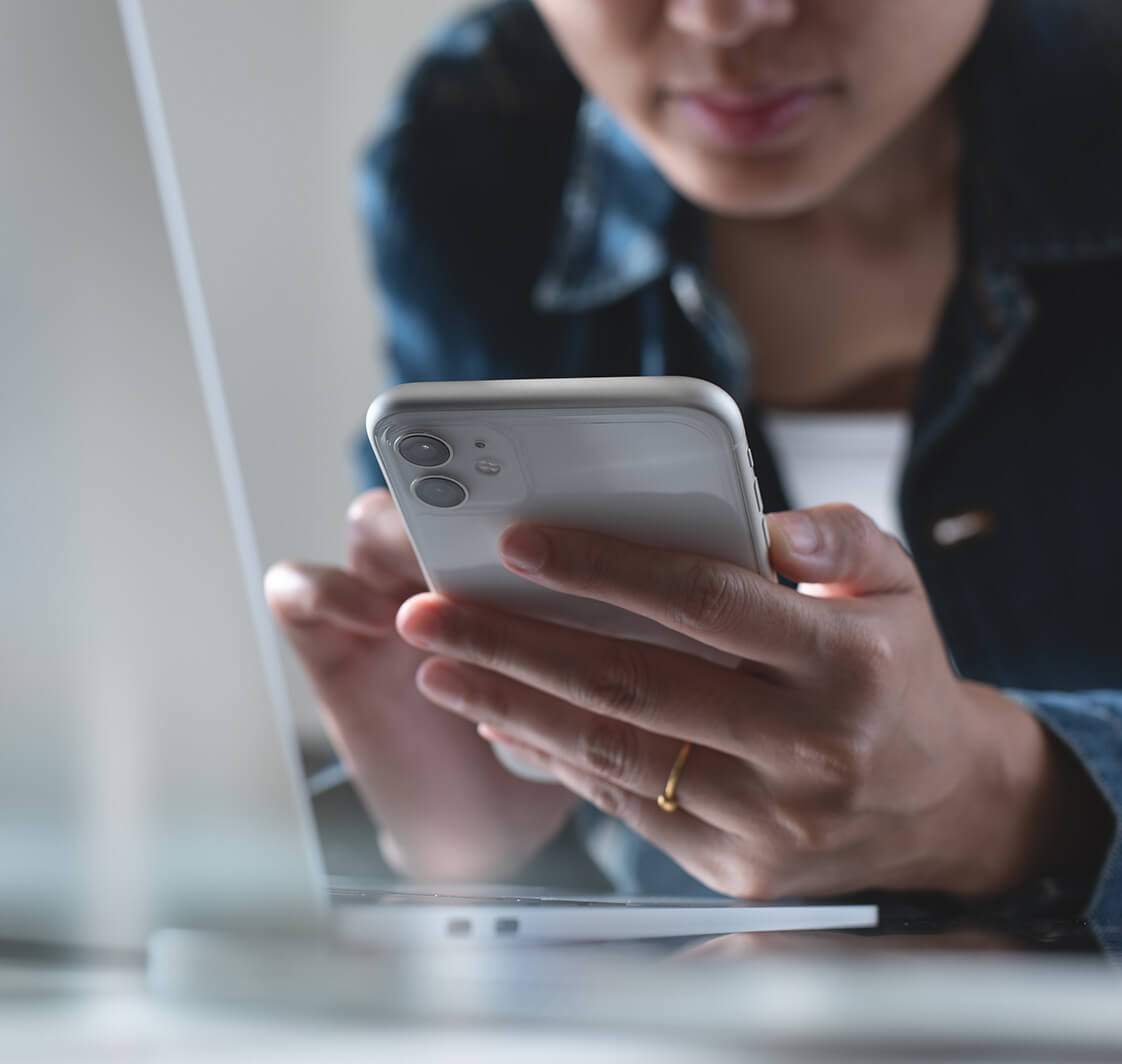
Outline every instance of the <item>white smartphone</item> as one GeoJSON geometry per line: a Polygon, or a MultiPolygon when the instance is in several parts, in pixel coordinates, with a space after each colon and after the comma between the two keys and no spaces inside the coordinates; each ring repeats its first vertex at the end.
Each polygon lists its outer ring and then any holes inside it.
{"type": "MultiPolygon", "coordinates": [[[[505,528],[525,520],[594,531],[652,546],[690,552],[730,562],[774,579],[762,506],[740,410],[730,395],[709,382],[680,376],[415,383],[396,386],[376,397],[367,414],[367,433],[430,588],[452,597],[473,600],[549,621],[689,651],[721,664],[735,664],[730,656],[618,607],[545,589],[508,571],[498,559],[497,542],[505,528]]],[[[543,778],[497,747],[499,759],[517,774],[543,778]]]]}

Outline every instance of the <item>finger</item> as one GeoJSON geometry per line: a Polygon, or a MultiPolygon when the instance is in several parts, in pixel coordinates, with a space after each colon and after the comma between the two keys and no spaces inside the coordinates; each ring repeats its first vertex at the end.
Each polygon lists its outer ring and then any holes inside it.
{"type": "MultiPolygon", "coordinates": [[[[569,705],[549,695],[486,670],[439,658],[428,659],[417,672],[418,687],[429,699],[479,724],[484,724],[590,774],[616,784],[641,797],[655,798],[663,789],[682,744],[676,741],[569,705]]],[[[744,761],[698,746],[688,758],[689,771],[678,784],[677,797],[681,808],[728,833],[739,833],[761,802],[762,790],[759,778],[744,761]]]]}
{"type": "Polygon", "coordinates": [[[525,617],[515,618],[491,608],[452,601],[435,594],[422,594],[407,600],[397,615],[398,632],[409,644],[488,669],[585,710],[677,740],[694,742],[738,757],[782,763],[789,744],[782,725],[785,692],[764,680],[745,672],[711,664],[691,654],[574,629],[525,617]]]}
{"type": "Polygon", "coordinates": [[[522,743],[486,724],[477,729],[484,739],[507,746],[523,760],[549,774],[569,790],[607,815],[617,818],[668,855],[699,881],[719,892],[746,897],[755,897],[760,891],[750,872],[751,864],[744,855],[741,842],[681,809],[671,813],[664,812],[653,798],[642,798],[613,783],[594,776],[540,750],[522,743]]]}
{"type": "Polygon", "coordinates": [[[425,586],[425,580],[403,522],[389,492],[385,488],[364,492],[353,500],[347,511],[347,554],[349,567],[369,582],[405,595],[425,586]]]}
{"type": "Polygon", "coordinates": [[[379,592],[352,574],[334,567],[304,563],[280,562],[270,567],[265,576],[264,587],[266,599],[278,621],[287,629],[309,624],[328,623],[365,635],[382,636],[393,632],[398,602],[396,598],[379,592]]]}
{"type": "Polygon", "coordinates": [[[500,542],[500,557],[510,569],[534,581],[570,594],[612,603],[721,650],[765,664],[794,669],[800,668],[819,645],[821,625],[835,623],[821,605],[742,567],[690,553],[664,550],[578,530],[521,525],[506,530],[500,542]]]}
{"type": "Polygon", "coordinates": [[[357,641],[361,638],[352,629],[327,621],[316,607],[316,591],[304,571],[306,567],[280,562],[267,571],[264,582],[265,596],[272,613],[305,666],[314,683],[318,685],[321,678],[333,677],[344,671],[353,659],[357,641]]]}
{"type": "Polygon", "coordinates": [[[796,582],[823,586],[828,594],[853,596],[910,591],[919,587],[919,578],[911,559],[898,541],[885,533],[863,512],[846,504],[831,504],[804,510],[770,514],[768,518],[772,563],[779,572],[796,582]]]}

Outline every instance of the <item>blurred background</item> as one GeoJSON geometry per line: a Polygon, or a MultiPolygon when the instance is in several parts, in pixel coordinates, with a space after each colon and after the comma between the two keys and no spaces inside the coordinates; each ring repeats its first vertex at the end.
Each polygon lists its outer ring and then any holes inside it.
{"type": "MultiPolygon", "coordinates": [[[[393,85],[423,41],[463,0],[413,0],[409,4],[338,0],[142,0],[153,53],[263,566],[283,556],[331,561],[342,557],[345,508],[354,491],[348,452],[379,383],[379,327],[354,205],[353,178],[357,153],[378,124],[393,85]]],[[[58,59],[65,41],[81,40],[83,62],[119,77],[121,44],[114,0],[2,0],[0,32],[22,43],[3,80],[14,94],[32,82],[24,75],[58,59]]],[[[33,260],[40,224],[22,224],[13,209],[3,226],[0,271],[11,280],[33,260]]],[[[311,746],[324,741],[304,675],[285,646],[286,665],[302,739],[311,746]]],[[[58,145],[59,165],[68,165],[99,145],[72,145],[70,156],[58,145]]],[[[33,361],[9,350],[7,372],[32,372],[33,361]]],[[[136,109],[121,109],[122,139],[136,123],[136,109]]],[[[9,177],[8,204],[18,203],[18,177],[9,177]]],[[[100,150],[113,151],[113,140],[99,132],[100,150]]],[[[12,305],[4,315],[11,324],[20,309],[12,305]]]]}
{"type": "MultiPolygon", "coordinates": [[[[348,451],[380,382],[380,333],[353,196],[354,160],[378,124],[394,86],[414,53],[445,17],[466,6],[463,0],[412,0],[408,4],[341,0],[144,0],[144,9],[258,541],[262,563],[287,557],[333,561],[342,558],[345,508],[355,492],[348,451]]],[[[286,645],[286,665],[302,739],[311,746],[323,740],[309,687],[286,645]]]]}
{"type": "MultiPolygon", "coordinates": [[[[187,884],[161,846],[198,837],[218,859],[191,863],[215,879],[225,905],[240,861],[253,897],[267,845],[241,846],[281,824],[277,851],[292,857],[298,817],[283,769],[289,736],[274,733],[269,716],[290,700],[309,769],[331,757],[309,686],[283,638],[261,639],[263,570],[278,558],[342,561],[347,506],[355,491],[351,451],[380,380],[380,331],[354,199],[355,161],[381,121],[393,87],[427,35],[462,4],[441,0],[395,5],[360,0],[134,0],[0,0],[0,647],[0,852],[0,929],[77,939],[95,927],[100,941],[126,941],[147,919],[145,890],[161,898],[157,872],[187,884]],[[227,443],[205,410],[199,346],[188,341],[182,288],[176,282],[121,17],[125,9],[140,13],[171,148],[252,529],[218,476],[227,443]],[[198,786],[200,765],[214,786],[198,786]]],[[[349,788],[335,788],[324,797],[348,832],[319,840],[357,871],[379,872],[367,822],[349,788]]],[[[271,878],[306,885],[304,867],[271,878]]]]}

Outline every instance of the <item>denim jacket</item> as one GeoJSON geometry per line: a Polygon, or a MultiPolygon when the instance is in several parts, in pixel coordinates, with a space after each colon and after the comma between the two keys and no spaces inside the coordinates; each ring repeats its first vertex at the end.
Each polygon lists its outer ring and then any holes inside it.
{"type": "MultiPolygon", "coordinates": [[[[915,390],[910,447],[897,494],[903,525],[951,658],[961,676],[1000,687],[1024,703],[1079,760],[1113,811],[1116,828],[1086,908],[1099,923],[1122,923],[1122,511],[1122,62],[1122,20],[1091,0],[1000,0],[955,82],[964,146],[960,180],[958,273],[915,390]]],[[[599,101],[583,94],[528,1],[514,0],[466,16],[438,37],[410,75],[384,129],[363,157],[358,190],[386,325],[389,360],[396,380],[655,374],[681,374],[711,379],[741,400],[767,510],[787,507],[752,396],[752,346],[709,278],[704,215],[676,193],[599,101]]],[[[637,887],[682,891],[685,874],[648,846],[631,840],[637,887]]],[[[368,448],[360,458],[365,485],[381,482],[368,448]]]]}

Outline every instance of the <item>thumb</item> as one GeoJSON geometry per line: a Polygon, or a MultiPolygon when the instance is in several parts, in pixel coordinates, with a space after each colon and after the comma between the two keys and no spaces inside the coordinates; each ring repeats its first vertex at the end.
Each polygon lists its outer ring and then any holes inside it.
{"type": "Polygon", "coordinates": [[[772,562],[777,571],[795,582],[820,585],[827,596],[897,593],[919,587],[919,577],[909,556],[898,541],[884,532],[863,512],[847,504],[829,504],[803,510],[774,513],[767,516],[772,562]]]}

